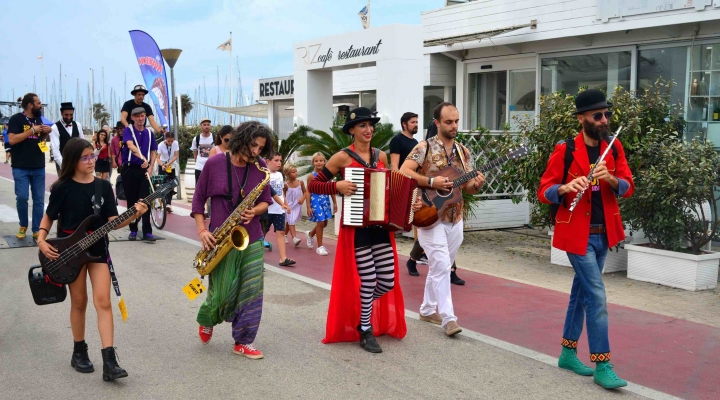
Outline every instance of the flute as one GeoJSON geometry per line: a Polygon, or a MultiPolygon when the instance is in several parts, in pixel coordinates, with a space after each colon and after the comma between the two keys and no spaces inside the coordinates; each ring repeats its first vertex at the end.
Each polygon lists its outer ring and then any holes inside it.
{"type": "MultiPolygon", "coordinates": [[[[592,176],[595,169],[601,161],[603,161],[606,156],[611,149],[614,142],[622,129],[622,126],[620,126],[604,152],[603,152],[594,165],[591,169],[587,177],[588,182],[592,182],[592,176]]],[[[589,184],[585,188],[577,193],[576,197],[569,208],[569,211],[572,212],[579,202],[587,188],[591,185],[589,184]]]]}

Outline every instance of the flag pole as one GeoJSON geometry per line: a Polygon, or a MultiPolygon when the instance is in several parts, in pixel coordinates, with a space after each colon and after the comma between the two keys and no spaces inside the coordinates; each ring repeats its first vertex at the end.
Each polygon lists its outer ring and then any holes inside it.
{"type": "MultiPolygon", "coordinates": [[[[234,107],[233,98],[233,76],[232,55],[232,32],[230,32],[230,60],[229,58],[230,64],[230,108],[234,107]]],[[[230,125],[234,124],[233,123],[233,115],[231,112],[230,117],[230,125]]]]}
{"type": "Polygon", "coordinates": [[[368,30],[371,26],[371,22],[370,18],[371,14],[370,11],[371,10],[370,5],[370,0],[368,0],[367,7],[368,5],[368,11],[367,15],[368,23],[368,30]]]}

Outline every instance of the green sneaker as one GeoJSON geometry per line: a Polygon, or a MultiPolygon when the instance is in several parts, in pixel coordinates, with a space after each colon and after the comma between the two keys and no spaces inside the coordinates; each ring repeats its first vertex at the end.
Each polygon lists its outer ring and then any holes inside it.
{"type": "Polygon", "coordinates": [[[27,238],[26,237],[26,235],[27,227],[20,227],[18,233],[16,234],[16,238],[21,239],[27,238]]]}
{"type": "Polygon", "coordinates": [[[562,352],[559,358],[558,363],[558,367],[564,369],[569,370],[583,376],[591,376],[595,373],[593,369],[583,364],[577,357],[577,350],[563,347],[562,352]]]}
{"type": "Polygon", "coordinates": [[[622,387],[627,386],[627,382],[621,379],[614,373],[613,368],[614,366],[607,361],[602,362],[597,362],[596,369],[594,373],[594,382],[599,385],[606,389],[614,389],[622,387]]]}

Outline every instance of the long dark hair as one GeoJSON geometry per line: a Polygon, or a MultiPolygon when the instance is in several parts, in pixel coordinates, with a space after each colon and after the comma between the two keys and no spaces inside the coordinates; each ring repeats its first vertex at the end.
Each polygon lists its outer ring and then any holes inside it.
{"type": "Polygon", "coordinates": [[[72,178],[74,174],[76,166],[82,156],[83,151],[86,149],[94,150],[93,145],[85,139],[81,138],[71,138],[66,144],[62,153],[63,162],[57,180],[51,185],[51,190],[66,181],[72,178]]]}
{"type": "Polygon", "coordinates": [[[273,139],[273,132],[267,125],[256,121],[249,121],[241,124],[235,129],[236,133],[231,138],[228,147],[232,154],[240,154],[244,156],[251,162],[254,158],[250,150],[250,146],[254,139],[261,137],[266,139],[265,146],[258,156],[265,158],[274,150],[273,139]]]}
{"type": "Polygon", "coordinates": [[[228,134],[233,132],[233,128],[229,125],[225,125],[218,131],[215,137],[215,142],[214,144],[219,147],[222,143],[222,137],[228,134]]]}

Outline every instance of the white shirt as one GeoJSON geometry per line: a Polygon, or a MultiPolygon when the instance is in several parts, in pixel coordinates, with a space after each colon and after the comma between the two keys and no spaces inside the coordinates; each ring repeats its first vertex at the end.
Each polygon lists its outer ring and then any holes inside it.
{"type": "MultiPolygon", "coordinates": [[[[284,202],[283,187],[284,189],[284,179],[282,173],[277,171],[270,174],[270,181],[269,183],[279,198],[284,202]]],[[[280,204],[279,205],[274,199],[273,202],[268,209],[268,214],[282,214],[285,212],[280,204]]]]}
{"type": "MultiPolygon", "coordinates": [[[[177,141],[175,139],[169,149],[165,141],[162,141],[158,146],[158,150],[160,161],[163,164],[172,159],[177,152],[179,152],[179,146],[177,141]]],[[[173,162],[172,167],[179,171],[179,157],[173,162]]]]}
{"type": "Polygon", "coordinates": [[[214,139],[212,133],[207,137],[204,137],[201,132],[199,140],[199,149],[196,145],[196,137],[192,138],[191,150],[198,152],[197,158],[195,164],[195,170],[202,170],[209,156],[210,152],[214,145],[214,139]]]}
{"type": "MultiPolygon", "coordinates": [[[[60,134],[58,129],[57,124],[53,124],[52,129],[50,134],[51,144],[51,149],[54,159],[58,165],[62,166],[62,155],[60,151],[60,134]]],[[[84,138],[82,127],[79,122],[75,121],[80,135],[80,138],[84,138]]],[[[69,135],[72,136],[72,122],[69,127],[64,127],[69,135]]],[[[60,120],[63,125],[65,125],[64,121],[60,120]]]]}

